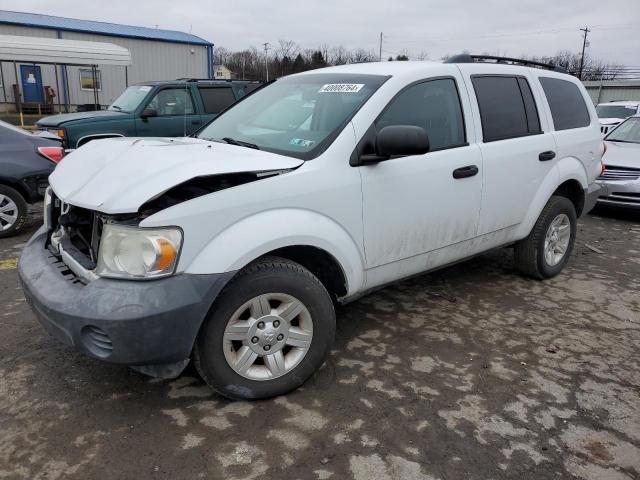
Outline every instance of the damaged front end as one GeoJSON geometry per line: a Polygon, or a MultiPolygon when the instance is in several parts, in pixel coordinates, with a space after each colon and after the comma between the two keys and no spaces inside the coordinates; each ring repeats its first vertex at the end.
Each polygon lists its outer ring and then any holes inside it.
{"type": "Polygon", "coordinates": [[[57,255],[78,279],[85,284],[101,276],[116,278],[146,278],[172,274],[176,266],[182,240],[182,233],[178,228],[152,229],[137,228],[141,221],[158,212],[184,202],[219,191],[275,176],[291,171],[285,170],[234,173],[196,177],[173,187],[147,201],[134,213],[108,214],[68,204],[56,196],[50,187],[45,194],[45,224],[48,234],[46,246],[52,254],[57,255]],[[113,246],[115,235],[127,243],[129,250],[139,251],[140,258],[144,257],[145,249],[152,252],[148,264],[140,263],[131,267],[132,260],[122,261],[117,258],[118,245],[113,246]],[[137,243],[129,239],[135,232],[144,237],[142,243],[139,238],[137,243]],[[108,248],[108,253],[100,250],[108,248]]]}

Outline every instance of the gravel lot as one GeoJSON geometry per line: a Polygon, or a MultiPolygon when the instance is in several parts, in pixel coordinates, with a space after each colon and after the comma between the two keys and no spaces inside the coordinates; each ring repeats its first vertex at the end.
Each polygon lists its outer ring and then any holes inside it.
{"type": "Polygon", "coordinates": [[[522,278],[513,271],[510,249],[500,250],[437,273],[403,282],[339,309],[337,342],[327,365],[299,391],[266,402],[230,402],[211,393],[190,368],[176,381],[157,381],[123,368],[94,361],[49,339],[27,307],[18,280],[15,259],[40,220],[36,218],[22,236],[0,241],[0,478],[21,479],[347,479],[565,479],[622,480],[640,476],[640,215],[599,211],[582,219],[573,258],[564,273],[550,281],[538,282],[522,278]]]}

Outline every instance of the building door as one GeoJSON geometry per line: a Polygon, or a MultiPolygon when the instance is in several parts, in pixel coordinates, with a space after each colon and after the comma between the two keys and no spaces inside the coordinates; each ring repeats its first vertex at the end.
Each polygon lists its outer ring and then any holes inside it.
{"type": "Polygon", "coordinates": [[[23,92],[23,103],[43,103],[44,100],[43,95],[43,89],[40,66],[34,65],[21,65],[20,67],[22,88],[23,92]]]}

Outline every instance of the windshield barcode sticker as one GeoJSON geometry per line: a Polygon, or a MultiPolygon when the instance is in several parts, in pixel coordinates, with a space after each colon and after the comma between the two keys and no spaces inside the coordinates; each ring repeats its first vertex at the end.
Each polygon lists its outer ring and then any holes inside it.
{"type": "Polygon", "coordinates": [[[318,92],[319,93],[355,93],[360,91],[364,86],[364,84],[324,84],[318,92]]]}

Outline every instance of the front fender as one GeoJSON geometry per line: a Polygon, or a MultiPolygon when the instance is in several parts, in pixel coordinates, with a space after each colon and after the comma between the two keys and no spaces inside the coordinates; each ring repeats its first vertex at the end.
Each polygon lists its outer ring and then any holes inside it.
{"type": "Polygon", "coordinates": [[[254,260],[274,250],[290,246],[312,246],[323,250],[333,256],[340,265],[347,281],[348,296],[360,290],[364,284],[364,261],[356,243],[344,228],[328,217],[312,210],[287,208],[269,210],[247,217],[231,225],[211,240],[185,269],[186,273],[199,274],[221,273],[239,270],[254,260]]]}
{"type": "Polygon", "coordinates": [[[520,240],[528,236],[544,207],[552,195],[561,184],[567,181],[572,180],[578,181],[584,190],[588,187],[587,173],[583,164],[579,160],[574,157],[566,157],[559,160],[555,165],[548,173],[541,184],[534,199],[531,203],[524,219],[518,228],[516,235],[516,240],[520,240]]]}

